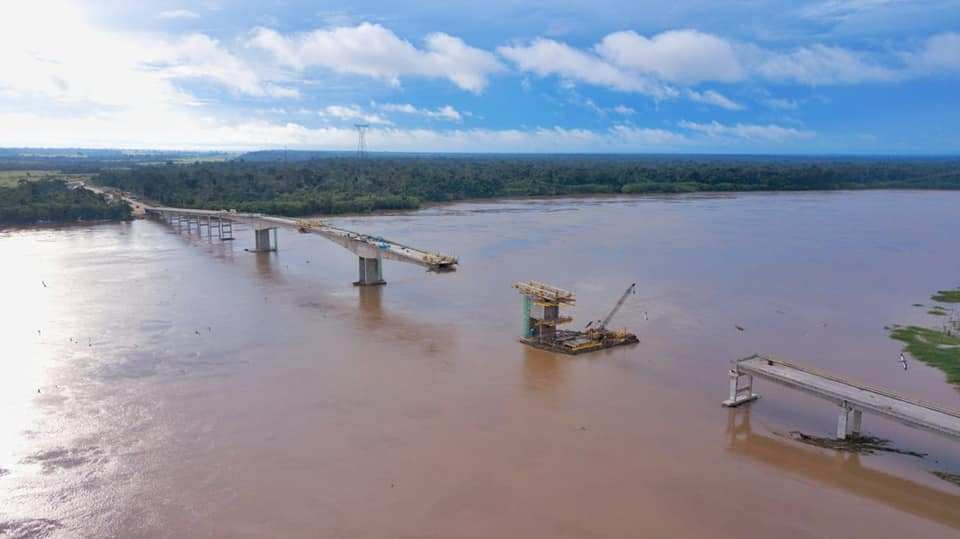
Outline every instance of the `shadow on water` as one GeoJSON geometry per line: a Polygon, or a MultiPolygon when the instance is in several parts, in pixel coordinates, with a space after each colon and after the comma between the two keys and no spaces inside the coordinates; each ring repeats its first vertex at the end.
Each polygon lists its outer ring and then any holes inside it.
{"type": "Polygon", "coordinates": [[[727,430],[728,438],[727,449],[736,455],[758,461],[792,475],[799,475],[823,485],[827,485],[908,513],[929,520],[960,530],[960,495],[952,494],[864,466],[860,454],[837,451],[812,450],[798,446],[788,441],[758,434],[752,431],[750,419],[750,408],[729,409],[727,430]]]}

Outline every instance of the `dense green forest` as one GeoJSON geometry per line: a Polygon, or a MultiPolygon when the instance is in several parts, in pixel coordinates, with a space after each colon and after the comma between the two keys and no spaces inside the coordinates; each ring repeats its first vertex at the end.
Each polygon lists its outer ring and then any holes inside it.
{"type": "Polygon", "coordinates": [[[60,223],[93,220],[124,220],[131,218],[131,208],[126,202],[112,202],[104,196],[82,188],[72,188],[65,181],[54,179],[40,179],[35,181],[21,180],[14,186],[0,187],[0,224],[60,223]]]}
{"type": "Polygon", "coordinates": [[[340,156],[277,162],[277,153],[253,154],[226,162],[183,165],[142,166],[101,172],[99,182],[172,206],[239,210],[289,215],[332,214],[418,208],[423,202],[444,202],[475,198],[510,197],[617,193],[666,193],[903,188],[920,189],[960,189],[960,159],[781,158],[763,157],[509,156],[382,156],[364,159],[340,156]]]}

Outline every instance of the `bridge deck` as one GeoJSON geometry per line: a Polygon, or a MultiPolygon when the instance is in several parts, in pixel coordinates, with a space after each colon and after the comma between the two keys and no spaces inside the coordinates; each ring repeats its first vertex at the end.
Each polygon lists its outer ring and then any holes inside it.
{"type": "MultiPolygon", "coordinates": [[[[949,410],[937,405],[902,396],[888,390],[873,387],[810,368],[796,365],[772,356],[758,355],[734,361],[733,372],[739,375],[758,376],[774,382],[810,393],[844,406],[891,418],[907,425],[954,437],[960,438],[960,412],[949,410]]],[[[750,399],[734,400],[727,405],[737,405],[750,399]]]]}
{"type": "Polygon", "coordinates": [[[408,246],[383,238],[360,233],[314,221],[301,220],[255,213],[248,213],[220,210],[211,210],[158,207],[145,207],[146,214],[163,215],[178,215],[221,219],[245,224],[257,228],[268,228],[281,227],[294,229],[304,233],[318,234],[350,250],[361,257],[370,258],[382,258],[401,262],[414,263],[435,270],[445,271],[454,269],[458,262],[458,258],[408,246]]]}

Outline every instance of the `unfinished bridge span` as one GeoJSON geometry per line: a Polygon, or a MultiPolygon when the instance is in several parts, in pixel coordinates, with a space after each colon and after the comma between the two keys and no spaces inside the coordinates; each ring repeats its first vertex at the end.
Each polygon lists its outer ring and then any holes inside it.
{"type": "Polygon", "coordinates": [[[342,246],[358,256],[358,279],[354,284],[360,286],[385,284],[381,261],[386,260],[416,264],[433,271],[454,271],[459,261],[456,257],[416,248],[380,237],[364,234],[333,226],[315,219],[295,219],[261,214],[221,210],[209,210],[146,206],[139,202],[147,216],[156,218],[180,229],[185,227],[189,233],[195,229],[202,235],[206,226],[207,235],[225,240],[233,240],[233,224],[238,223],[248,226],[254,231],[255,252],[277,251],[278,245],[277,228],[292,229],[302,233],[319,235],[342,246]]]}

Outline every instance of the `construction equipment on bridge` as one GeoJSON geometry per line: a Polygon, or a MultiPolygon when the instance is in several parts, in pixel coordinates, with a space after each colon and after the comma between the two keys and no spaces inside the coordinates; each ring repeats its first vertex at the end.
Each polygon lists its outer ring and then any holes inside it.
{"type": "Polygon", "coordinates": [[[298,219],[296,222],[297,228],[300,233],[309,233],[313,228],[318,227],[323,225],[322,221],[318,219],[298,219]]]}
{"type": "Polygon", "coordinates": [[[559,325],[572,322],[572,317],[560,315],[560,306],[574,306],[576,299],[572,292],[537,281],[524,281],[513,284],[523,297],[523,331],[520,341],[533,347],[572,355],[640,342],[636,336],[624,330],[608,330],[606,326],[622,305],[627,297],[635,288],[635,284],[628,288],[617,304],[604,320],[591,329],[580,331],[558,329],[559,325]]]}

